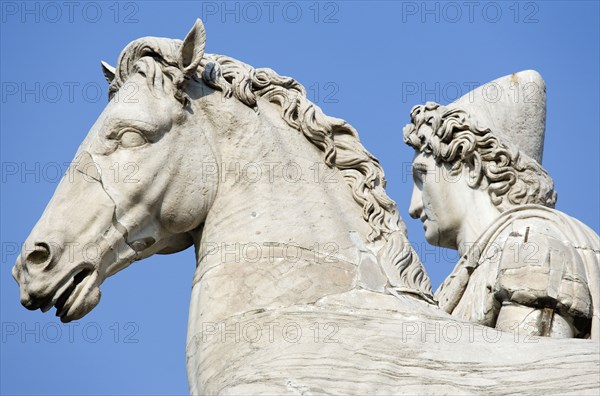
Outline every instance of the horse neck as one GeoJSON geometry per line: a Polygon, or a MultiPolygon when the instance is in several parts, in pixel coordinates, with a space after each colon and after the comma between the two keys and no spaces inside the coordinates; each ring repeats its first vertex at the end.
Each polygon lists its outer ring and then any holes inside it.
{"type": "MultiPolygon", "coordinates": [[[[193,336],[205,322],[220,322],[237,315],[256,310],[315,303],[326,296],[340,295],[361,287],[359,271],[373,271],[377,289],[381,285],[383,273],[377,267],[375,257],[367,251],[366,237],[371,230],[341,173],[324,165],[323,154],[300,132],[286,125],[274,107],[262,106],[260,116],[242,105],[234,109],[223,108],[220,119],[212,120],[211,125],[220,125],[220,130],[209,136],[218,165],[218,191],[200,232],[194,236],[198,264],[193,283],[190,311],[189,335],[193,336]]],[[[400,255],[395,249],[387,249],[393,258],[400,255]]],[[[384,255],[383,260],[393,266],[397,263],[384,255]]]]}
{"type": "Polygon", "coordinates": [[[323,153],[306,139],[302,133],[288,126],[281,118],[277,109],[270,105],[262,106],[260,115],[240,103],[238,107],[229,113],[236,120],[228,119],[230,127],[214,136],[219,178],[218,192],[203,227],[202,242],[221,245],[250,244],[273,244],[295,245],[307,250],[325,251],[329,254],[334,253],[349,262],[357,262],[357,249],[352,232],[364,237],[369,233],[369,226],[362,218],[362,210],[354,200],[350,190],[339,171],[326,166],[323,161],[323,153]]]}

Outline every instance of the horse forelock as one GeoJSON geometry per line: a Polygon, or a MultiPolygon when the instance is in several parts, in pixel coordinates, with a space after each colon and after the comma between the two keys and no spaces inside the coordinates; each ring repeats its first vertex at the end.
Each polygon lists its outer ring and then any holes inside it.
{"type": "Polygon", "coordinates": [[[182,41],[180,40],[155,37],[143,37],[132,42],[125,47],[121,53],[117,62],[114,79],[111,83],[109,89],[109,94],[114,94],[127,80],[130,76],[136,72],[135,64],[144,57],[151,57],[163,66],[168,66],[177,67],[178,63],[178,56],[182,41]]]}
{"type": "MultiPolygon", "coordinates": [[[[379,162],[361,143],[355,129],[344,120],[325,115],[320,108],[307,98],[305,88],[293,78],[282,76],[269,68],[255,68],[233,58],[221,55],[205,54],[199,67],[203,81],[214,89],[221,91],[227,97],[233,96],[246,105],[258,111],[258,99],[262,98],[279,107],[282,119],[291,127],[303,133],[307,139],[324,153],[324,161],[328,166],[337,168],[350,188],[354,199],[363,208],[363,219],[370,225],[371,231],[367,238],[369,242],[384,241],[382,260],[390,260],[401,273],[403,286],[428,300],[432,295],[430,282],[419,259],[408,242],[405,226],[398,213],[396,205],[386,192],[384,172],[379,162]],[[408,245],[410,254],[401,254],[408,245]]],[[[181,40],[151,37],[145,37],[132,42],[122,51],[117,64],[115,76],[109,90],[112,94],[122,86],[129,76],[136,72],[136,62],[145,57],[150,57],[161,66],[160,70],[171,77],[179,89],[184,77],[182,73],[173,74],[178,65],[179,50],[182,44],[181,40]]]]}

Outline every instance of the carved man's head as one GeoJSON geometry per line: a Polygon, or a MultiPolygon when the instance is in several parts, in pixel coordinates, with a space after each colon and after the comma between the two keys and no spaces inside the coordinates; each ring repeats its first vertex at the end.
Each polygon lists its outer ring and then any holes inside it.
{"type": "Polygon", "coordinates": [[[556,193],[553,186],[553,180],[538,163],[509,143],[503,142],[489,129],[480,127],[467,112],[459,108],[448,108],[435,103],[429,102],[424,105],[415,106],[411,112],[411,122],[403,130],[405,142],[416,150],[413,172],[418,173],[423,164],[431,163],[433,168],[437,167],[439,171],[435,178],[421,179],[415,174],[415,186],[420,189],[432,188],[426,184],[437,183],[436,189],[442,189],[440,199],[430,199],[421,211],[411,209],[411,215],[418,218],[424,216],[421,212],[427,212],[427,204],[436,217],[436,230],[426,230],[427,240],[431,243],[447,247],[454,247],[451,242],[445,240],[444,235],[449,229],[454,228],[464,215],[451,205],[460,205],[460,196],[454,196],[453,190],[467,188],[486,191],[492,204],[500,213],[518,205],[535,204],[553,207],[556,201],[556,193]]]}

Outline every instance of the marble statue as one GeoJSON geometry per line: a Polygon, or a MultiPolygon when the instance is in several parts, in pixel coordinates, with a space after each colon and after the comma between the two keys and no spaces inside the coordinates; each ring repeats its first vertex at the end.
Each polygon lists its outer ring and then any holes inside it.
{"type": "Polygon", "coordinates": [[[461,319],[509,331],[517,326],[523,331],[535,335],[558,337],[600,338],[600,239],[594,231],[577,220],[553,208],[557,198],[552,179],[541,165],[545,126],[545,83],[536,71],[525,71],[500,78],[480,87],[447,106],[430,102],[412,109],[411,123],[404,128],[404,141],[416,150],[413,162],[414,187],[410,210],[411,217],[422,220],[427,241],[432,244],[458,250],[461,258],[452,272],[435,294],[441,308],[461,319]],[[491,87],[497,92],[492,95],[485,91],[491,87]]]}
{"type": "Polygon", "coordinates": [[[191,394],[410,394],[487,393],[526,392],[595,394],[598,388],[599,342],[529,337],[459,320],[438,308],[423,266],[407,240],[405,228],[394,202],[386,195],[384,173],[376,158],[360,143],[356,130],[343,120],[326,115],[308,99],[302,85],[267,68],[255,68],[229,57],[205,53],[206,32],[199,19],[183,41],[149,36],[133,41],[123,50],[114,68],[103,62],[102,67],[109,84],[110,101],[81,144],[74,161],[26,242],[13,270],[24,307],[46,311],[54,307],[63,322],[81,319],[100,302],[100,286],[107,278],[135,262],[157,253],[170,254],[193,246],[198,263],[192,285],[186,353],[186,364],[191,394]],[[119,179],[108,170],[114,164],[137,164],[136,177],[119,179]],[[542,371],[535,369],[541,360],[553,363],[542,371]],[[94,245],[97,254],[87,256],[84,247],[94,245]]]}

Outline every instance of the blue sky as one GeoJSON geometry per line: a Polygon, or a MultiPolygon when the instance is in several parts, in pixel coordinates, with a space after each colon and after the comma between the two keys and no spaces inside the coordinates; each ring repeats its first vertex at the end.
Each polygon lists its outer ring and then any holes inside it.
{"type": "Polygon", "coordinates": [[[68,163],[107,102],[106,85],[99,66],[100,59],[114,64],[123,46],[142,35],[183,38],[197,17],[203,18],[207,31],[207,52],[232,56],[257,67],[270,67],[303,83],[314,101],[328,114],[348,120],[359,132],[364,145],[381,160],[388,182],[388,193],[397,202],[407,224],[410,239],[421,256],[436,288],[452,268],[457,254],[426,245],[420,222],[407,216],[412,184],[409,167],[413,152],[402,143],[401,132],[412,106],[428,100],[446,104],[468,91],[467,87],[530,68],[540,72],[547,84],[547,120],[544,165],[554,178],[559,196],[557,208],[585,222],[598,232],[600,226],[599,137],[599,2],[554,1],[550,2],[413,2],[220,2],[1,2],[1,161],[2,165],[0,297],[2,331],[0,393],[26,395],[185,394],[188,388],[185,372],[185,338],[194,259],[191,249],[175,255],[153,257],[135,264],[104,283],[102,300],[98,307],[77,324],[62,325],[52,312],[28,311],[19,304],[18,287],[9,273],[16,257],[15,248],[23,242],[42,213],[68,163]]]}

